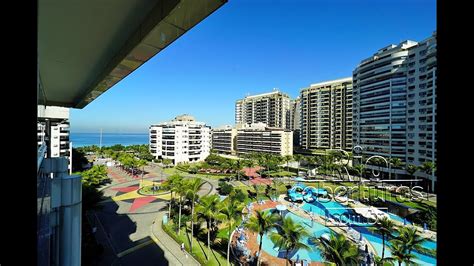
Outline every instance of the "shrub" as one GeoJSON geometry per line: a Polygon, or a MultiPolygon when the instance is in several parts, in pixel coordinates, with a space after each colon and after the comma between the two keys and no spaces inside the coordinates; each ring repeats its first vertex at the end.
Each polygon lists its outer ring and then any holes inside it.
{"type": "Polygon", "coordinates": [[[247,198],[246,192],[245,194],[241,189],[234,189],[234,194],[231,196],[235,199],[240,202],[244,202],[247,198]]]}
{"type": "Polygon", "coordinates": [[[222,195],[226,195],[231,194],[229,193],[233,191],[233,186],[225,182],[219,182],[219,194],[222,195]]]}

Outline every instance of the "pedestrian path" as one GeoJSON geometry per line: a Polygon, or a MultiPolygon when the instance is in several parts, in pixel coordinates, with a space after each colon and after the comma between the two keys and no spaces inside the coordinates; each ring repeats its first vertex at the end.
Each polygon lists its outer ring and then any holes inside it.
{"type": "Polygon", "coordinates": [[[127,180],[123,175],[118,172],[116,168],[108,167],[107,170],[108,174],[112,179],[114,181],[117,183],[122,183],[127,181],[127,180]]]}
{"type": "Polygon", "coordinates": [[[151,227],[151,237],[159,247],[163,250],[165,258],[167,259],[170,265],[200,265],[200,263],[195,259],[186,251],[182,252],[180,245],[165,232],[163,231],[162,226],[162,220],[166,212],[159,212],[154,222],[151,227]]]}

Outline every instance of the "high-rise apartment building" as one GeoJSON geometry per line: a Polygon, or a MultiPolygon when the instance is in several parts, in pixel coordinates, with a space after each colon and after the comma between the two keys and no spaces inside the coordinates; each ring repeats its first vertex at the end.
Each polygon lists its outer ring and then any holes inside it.
{"type": "Polygon", "coordinates": [[[38,105],[37,128],[37,140],[38,148],[40,147],[45,139],[45,136],[49,136],[48,145],[49,154],[51,158],[64,157],[68,160],[68,169],[72,170],[71,157],[72,149],[69,137],[70,133],[69,120],[69,108],[53,106],[38,105]]]}
{"type": "Polygon", "coordinates": [[[300,135],[301,133],[300,126],[301,118],[300,120],[301,114],[301,101],[299,96],[295,99],[290,101],[290,128],[293,132],[293,142],[294,146],[300,146],[300,135]]]}
{"type": "Polygon", "coordinates": [[[293,134],[291,130],[287,129],[267,127],[265,123],[255,123],[250,125],[246,124],[238,125],[237,129],[236,146],[236,151],[238,155],[240,155],[257,152],[270,153],[282,156],[291,155],[293,154],[293,134]]]}
{"type": "MultiPolygon", "coordinates": [[[[436,32],[432,36],[421,42],[405,41],[397,45],[390,45],[381,49],[371,57],[362,61],[353,72],[354,88],[354,120],[353,137],[354,145],[360,145],[365,156],[378,155],[388,158],[398,158],[406,163],[420,165],[427,161],[436,162],[436,151],[435,147],[436,137],[436,32]]],[[[420,170],[414,175],[431,180],[431,190],[435,188],[436,175],[429,176],[420,170]]],[[[401,175],[405,172],[400,170],[401,175]]]]}
{"type": "Polygon", "coordinates": [[[352,149],[352,77],[333,80],[310,85],[310,87],[302,89],[300,93],[301,106],[300,141],[302,148],[307,149],[341,149],[348,150],[352,149]]]}
{"type": "Polygon", "coordinates": [[[291,129],[290,116],[291,111],[290,106],[290,96],[281,92],[276,90],[272,92],[249,96],[236,101],[235,118],[237,124],[241,124],[264,123],[270,127],[291,129]]]}
{"type": "Polygon", "coordinates": [[[211,128],[203,122],[197,122],[191,115],[180,115],[171,121],[157,124],[158,125],[151,125],[149,129],[150,139],[150,153],[158,159],[171,159],[174,165],[184,162],[189,162],[202,161],[210,154],[211,142],[211,128]]]}
{"type": "Polygon", "coordinates": [[[236,141],[237,129],[229,125],[224,126],[212,129],[212,150],[218,153],[229,154],[235,154],[236,147],[236,141]]]}

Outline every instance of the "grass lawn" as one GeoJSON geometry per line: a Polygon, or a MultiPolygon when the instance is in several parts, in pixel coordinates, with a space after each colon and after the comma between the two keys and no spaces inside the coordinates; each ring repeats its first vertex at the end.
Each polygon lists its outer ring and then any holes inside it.
{"type": "Polygon", "coordinates": [[[162,188],[158,186],[160,188],[157,190],[152,190],[153,186],[149,185],[151,186],[146,186],[141,188],[139,191],[139,192],[147,195],[151,195],[160,194],[167,191],[167,190],[162,188]]]}
{"type": "Polygon", "coordinates": [[[277,172],[273,172],[269,174],[272,177],[278,177],[297,176],[297,174],[292,172],[284,171],[279,171],[277,172]]]}
{"type": "Polygon", "coordinates": [[[194,237],[191,238],[191,241],[193,241],[193,253],[190,252],[190,239],[187,237],[191,237],[190,233],[189,231],[187,235],[183,230],[180,235],[177,235],[175,231],[173,230],[171,225],[172,221],[169,222],[169,223],[163,226],[164,231],[174,239],[178,243],[185,243],[185,249],[193,255],[202,265],[213,266],[222,266],[227,265],[227,259],[224,255],[219,252],[215,250],[209,250],[207,246],[207,242],[200,241],[194,237]],[[206,259],[206,254],[210,255],[209,256],[209,260],[206,259]]]}
{"type": "Polygon", "coordinates": [[[201,173],[195,174],[191,174],[187,172],[179,170],[175,167],[173,167],[171,168],[162,169],[164,173],[169,175],[176,174],[185,175],[189,175],[195,177],[206,178],[210,179],[219,180],[222,178],[227,177],[226,175],[215,175],[199,174],[201,173]]]}

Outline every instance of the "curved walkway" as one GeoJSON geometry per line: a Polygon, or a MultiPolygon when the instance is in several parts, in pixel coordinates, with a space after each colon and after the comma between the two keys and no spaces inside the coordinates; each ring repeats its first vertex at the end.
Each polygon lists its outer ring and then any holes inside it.
{"type": "Polygon", "coordinates": [[[200,265],[200,263],[186,251],[181,251],[180,245],[163,230],[162,226],[162,222],[163,216],[167,213],[162,211],[163,212],[159,212],[155,220],[151,226],[151,233],[150,235],[153,240],[164,252],[164,256],[168,261],[170,265],[200,265]]]}

